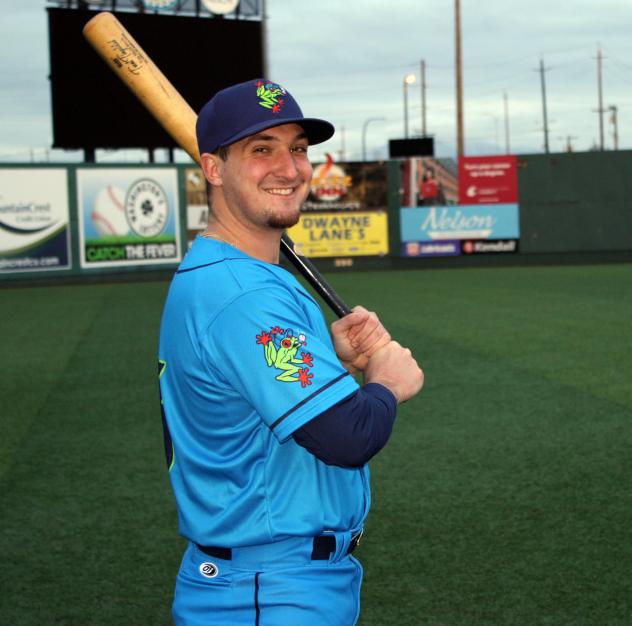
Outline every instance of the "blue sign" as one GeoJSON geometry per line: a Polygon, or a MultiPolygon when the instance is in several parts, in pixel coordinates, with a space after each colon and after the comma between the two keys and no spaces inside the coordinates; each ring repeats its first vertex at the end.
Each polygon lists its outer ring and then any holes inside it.
{"type": "Polygon", "coordinates": [[[412,257],[447,256],[459,256],[461,253],[461,241],[442,240],[440,241],[432,242],[412,241],[402,242],[402,256],[412,257]]]}
{"type": "Polygon", "coordinates": [[[404,208],[400,209],[401,242],[417,241],[470,240],[503,239],[519,239],[519,215],[518,204],[495,204],[493,205],[470,205],[404,208]]]}

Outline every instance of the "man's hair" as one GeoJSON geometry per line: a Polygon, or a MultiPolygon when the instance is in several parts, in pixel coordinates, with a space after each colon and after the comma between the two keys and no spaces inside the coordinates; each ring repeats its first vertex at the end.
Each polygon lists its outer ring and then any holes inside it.
{"type": "Polygon", "coordinates": [[[218,155],[223,161],[227,160],[229,150],[229,146],[220,146],[214,153],[218,155]]]}

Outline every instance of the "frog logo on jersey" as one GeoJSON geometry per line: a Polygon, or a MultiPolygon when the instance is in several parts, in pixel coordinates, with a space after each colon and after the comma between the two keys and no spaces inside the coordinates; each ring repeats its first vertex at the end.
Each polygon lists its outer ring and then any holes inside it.
{"type": "Polygon", "coordinates": [[[268,331],[262,330],[260,335],[256,335],[256,343],[263,345],[265,361],[268,367],[273,367],[282,372],[274,378],[282,382],[300,382],[302,388],[312,385],[313,374],[309,372],[309,368],[313,367],[313,357],[310,353],[303,350],[300,351],[300,359],[297,355],[300,349],[307,344],[306,337],[302,334],[295,336],[291,329],[283,329],[278,326],[274,326],[268,331]]]}

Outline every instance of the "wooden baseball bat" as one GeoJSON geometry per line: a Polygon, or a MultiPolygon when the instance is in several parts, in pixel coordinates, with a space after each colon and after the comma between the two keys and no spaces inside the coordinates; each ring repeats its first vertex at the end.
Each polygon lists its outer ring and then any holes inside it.
{"type": "MultiPolygon", "coordinates": [[[[96,51],[178,144],[183,149],[199,164],[200,160],[195,129],[197,115],[175,88],[115,16],[108,12],[100,12],[85,24],[83,34],[96,51]]],[[[304,277],[339,318],[350,313],[350,309],[327,282],[309,259],[297,253],[290,237],[284,232],[281,241],[281,250],[284,255],[304,277]]]]}

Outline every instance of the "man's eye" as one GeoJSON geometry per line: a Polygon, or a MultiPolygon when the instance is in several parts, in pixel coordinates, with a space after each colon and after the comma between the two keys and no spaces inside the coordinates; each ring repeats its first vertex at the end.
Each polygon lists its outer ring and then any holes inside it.
{"type": "Polygon", "coordinates": [[[300,146],[295,146],[292,150],[294,151],[293,152],[306,154],[308,151],[308,146],[306,145],[298,145],[300,146]]]}

